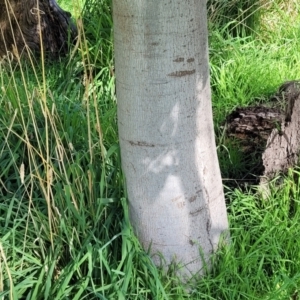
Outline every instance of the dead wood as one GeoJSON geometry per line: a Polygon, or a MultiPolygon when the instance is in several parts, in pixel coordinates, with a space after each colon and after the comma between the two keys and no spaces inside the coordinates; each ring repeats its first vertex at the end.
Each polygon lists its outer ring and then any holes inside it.
{"type": "Polygon", "coordinates": [[[68,50],[69,41],[73,42],[77,34],[75,26],[71,19],[71,14],[65,11],[59,7],[55,0],[0,0],[0,57],[6,56],[15,57],[28,54],[28,51],[39,54],[42,50],[48,55],[52,57],[57,57],[58,55],[65,54],[68,50]]]}
{"type": "Polygon", "coordinates": [[[285,122],[282,124],[280,129],[274,128],[268,138],[265,150],[262,155],[265,170],[263,175],[269,177],[281,171],[285,172],[289,168],[295,166],[298,162],[300,146],[300,93],[299,84],[297,85],[292,84],[288,87],[293,91],[291,93],[287,94],[285,114],[285,122]]]}
{"type": "Polygon", "coordinates": [[[250,170],[256,175],[270,178],[279,172],[285,172],[291,167],[295,166],[298,161],[300,150],[300,81],[290,81],[284,83],[270,100],[269,105],[243,108],[238,108],[227,117],[227,135],[240,141],[240,148],[241,154],[246,156],[255,151],[259,156],[257,170],[250,170]]]}

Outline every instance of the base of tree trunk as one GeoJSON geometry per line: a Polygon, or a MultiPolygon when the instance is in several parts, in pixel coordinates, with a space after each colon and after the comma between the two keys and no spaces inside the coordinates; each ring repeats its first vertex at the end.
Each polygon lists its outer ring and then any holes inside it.
{"type": "MultiPolygon", "coordinates": [[[[243,108],[239,108],[232,112],[227,118],[226,126],[227,130],[227,137],[238,140],[242,155],[248,156],[256,152],[257,162],[256,168],[249,170],[254,177],[270,179],[279,173],[285,173],[290,168],[295,166],[298,161],[300,149],[300,81],[289,81],[282,85],[276,95],[273,96],[267,106],[260,106],[243,108]]],[[[246,173],[245,180],[248,178],[246,173]]]]}
{"type": "Polygon", "coordinates": [[[54,57],[67,53],[69,44],[73,42],[77,35],[76,27],[71,19],[71,14],[65,11],[59,7],[55,0],[4,0],[0,0],[0,57],[18,58],[22,55],[26,55],[30,52],[38,55],[42,50],[47,56],[54,57]]]}

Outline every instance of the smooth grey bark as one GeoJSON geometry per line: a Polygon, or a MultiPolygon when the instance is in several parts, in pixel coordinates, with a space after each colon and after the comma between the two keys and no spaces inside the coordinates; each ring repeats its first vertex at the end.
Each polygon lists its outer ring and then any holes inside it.
{"type": "MultiPolygon", "coordinates": [[[[228,231],[228,224],[220,172],[216,152],[213,128],[208,59],[206,1],[158,0],[113,0],[113,7],[115,55],[116,81],[118,105],[118,119],[122,164],[127,184],[131,222],[137,235],[146,250],[150,246],[152,254],[161,253],[164,257],[168,266],[173,260],[184,265],[182,272],[187,275],[201,271],[203,264],[199,249],[201,247],[206,261],[212,252],[217,248],[221,234],[228,231]]],[[[155,263],[160,264],[159,256],[153,256],[155,263]]]]}

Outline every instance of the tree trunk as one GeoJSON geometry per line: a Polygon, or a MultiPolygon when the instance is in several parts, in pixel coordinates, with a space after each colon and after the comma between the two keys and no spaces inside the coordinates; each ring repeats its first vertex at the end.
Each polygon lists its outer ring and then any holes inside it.
{"type": "Polygon", "coordinates": [[[77,33],[75,25],[72,23],[70,14],[59,7],[55,0],[0,0],[0,57],[7,56],[18,57],[23,54],[28,55],[28,52],[38,53],[42,50],[51,57],[55,57],[61,54],[65,54],[68,50],[68,44],[74,40],[77,33]]]}
{"type": "MultiPolygon", "coordinates": [[[[228,230],[227,216],[214,138],[209,77],[206,11],[206,2],[197,0],[192,1],[172,0],[114,0],[114,16],[116,81],[118,102],[118,117],[122,164],[127,184],[130,216],[132,224],[138,237],[145,248],[151,247],[151,254],[162,253],[168,266],[173,260],[184,265],[181,273],[188,274],[198,272],[204,266],[198,250],[201,246],[206,263],[210,254],[216,249],[222,233],[228,230]]],[[[156,255],[153,260],[158,264],[161,259],[156,255]]]]}

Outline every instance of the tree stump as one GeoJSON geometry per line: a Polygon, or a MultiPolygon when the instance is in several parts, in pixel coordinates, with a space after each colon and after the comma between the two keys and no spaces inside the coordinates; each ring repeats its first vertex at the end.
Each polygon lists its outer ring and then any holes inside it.
{"type": "Polygon", "coordinates": [[[55,0],[0,0],[0,57],[6,56],[15,58],[24,55],[28,55],[28,51],[38,54],[43,50],[48,56],[56,57],[67,52],[69,43],[73,41],[76,37],[77,33],[76,27],[71,19],[71,14],[61,9],[58,5],[55,0]]]}
{"type": "Polygon", "coordinates": [[[268,105],[262,106],[239,108],[232,112],[227,118],[226,124],[227,130],[227,135],[240,141],[242,155],[249,155],[252,151],[257,151],[261,157],[258,162],[262,164],[262,168],[256,170],[263,170],[255,175],[271,179],[276,174],[280,172],[285,172],[291,167],[295,166],[298,161],[300,149],[300,81],[289,81],[282,85],[276,95],[271,98],[268,105]]]}

